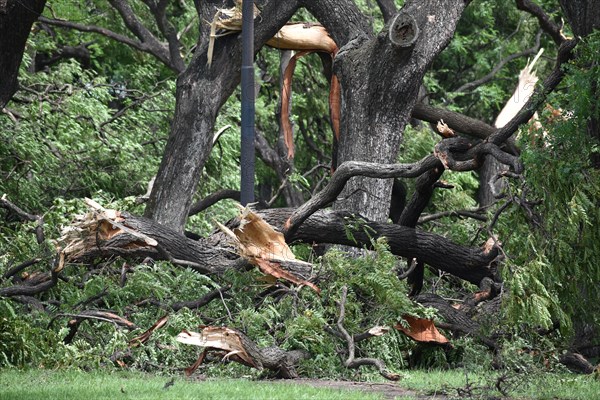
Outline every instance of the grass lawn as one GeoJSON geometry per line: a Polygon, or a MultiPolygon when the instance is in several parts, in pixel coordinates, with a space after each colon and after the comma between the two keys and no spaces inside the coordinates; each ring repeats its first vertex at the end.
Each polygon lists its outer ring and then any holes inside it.
{"type": "MultiPolygon", "coordinates": [[[[0,400],[50,400],[75,399],[79,400],[178,399],[227,400],[246,399],[293,400],[297,399],[382,400],[386,399],[383,393],[366,392],[358,390],[313,387],[309,383],[299,384],[292,382],[259,382],[240,379],[209,379],[205,381],[191,380],[180,377],[173,378],[129,372],[93,372],[34,370],[23,371],[9,370],[0,370],[0,400]]],[[[441,396],[436,398],[459,399],[466,398],[481,399],[502,398],[499,392],[494,389],[496,379],[491,375],[486,378],[458,370],[443,371],[412,371],[404,373],[399,386],[419,393],[419,400],[431,396],[441,396]]],[[[582,376],[567,374],[546,374],[530,379],[517,376],[512,377],[510,382],[519,386],[512,386],[511,399],[527,400],[538,399],[600,400],[600,381],[591,376],[582,376]]],[[[407,394],[396,398],[404,400],[417,398],[407,394]]]]}
{"type": "MultiPolygon", "coordinates": [[[[556,399],[575,400],[600,400],[600,382],[595,375],[578,375],[566,373],[562,374],[550,373],[529,377],[522,375],[515,375],[508,379],[509,392],[514,399],[520,399],[552,400],[556,399]]],[[[446,395],[450,398],[457,399],[466,398],[468,392],[467,379],[470,386],[471,393],[475,399],[502,398],[501,394],[494,388],[497,378],[497,374],[491,374],[487,376],[468,374],[460,370],[439,370],[429,371],[416,370],[406,373],[401,381],[403,387],[426,395],[446,395]]]]}
{"type": "Polygon", "coordinates": [[[172,379],[168,377],[121,372],[116,373],[35,370],[23,371],[5,370],[0,372],[0,399],[5,400],[61,400],[65,399],[82,400],[119,400],[138,399],[183,400],[187,399],[218,400],[250,399],[254,400],[269,399],[293,400],[299,399],[366,400],[380,400],[384,398],[379,395],[357,391],[314,388],[309,386],[283,383],[264,383],[238,379],[227,380],[223,379],[215,380],[198,381],[175,378],[172,385],[164,387],[172,379]]]}

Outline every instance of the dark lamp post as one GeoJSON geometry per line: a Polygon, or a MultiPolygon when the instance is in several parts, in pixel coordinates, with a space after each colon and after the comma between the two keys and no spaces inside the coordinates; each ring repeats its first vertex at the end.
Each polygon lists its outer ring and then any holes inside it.
{"type": "Polygon", "coordinates": [[[254,146],[255,130],[255,93],[253,60],[254,56],[254,7],[253,0],[242,0],[242,56],[241,79],[241,179],[241,204],[244,206],[254,201],[255,150],[254,146]]]}

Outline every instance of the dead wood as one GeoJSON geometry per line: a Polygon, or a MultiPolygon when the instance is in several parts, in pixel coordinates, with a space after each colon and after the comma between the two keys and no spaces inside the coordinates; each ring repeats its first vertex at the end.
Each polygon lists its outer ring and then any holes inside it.
{"type": "Polygon", "coordinates": [[[62,313],[57,315],[50,320],[48,327],[52,325],[56,319],[63,317],[68,317],[70,318],[67,324],[69,331],[63,340],[66,345],[72,342],[82,322],[86,320],[94,320],[111,323],[115,325],[115,327],[124,327],[130,330],[137,329],[136,325],[130,321],[111,312],[100,310],[85,310],[76,314],[62,313]]]}
{"type": "MultiPolygon", "coordinates": [[[[330,243],[358,247],[371,246],[371,240],[386,237],[392,253],[405,257],[413,257],[433,267],[478,285],[486,277],[496,280],[494,268],[490,266],[498,254],[497,247],[487,250],[482,248],[461,246],[442,236],[412,228],[392,224],[371,222],[360,217],[346,212],[320,211],[305,221],[291,240],[309,243],[330,243]]],[[[228,269],[237,267],[237,253],[223,233],[215,233],[210,238],[197,241],[189,239],[183,235],[148,219],[123,212],[119,214],[119,225],[123,228],[117,228],[110,222],[86,223],[87,228],[78,232],[76,244],[80,247],[70,249],[74,250],[66,258],[67,262],[114,255],[143,258],[149,256],[155,259],[169,260],[177,264],[185,266],[206,274],[221,273],[228,269]],[[143,242],[140,238],[151,239],[151,244],[143,242]]],[[[260,210],[259,214],[272,226],[281,227],[293,211],[289,209],[260,210]]],[[[228,226],[235,230],[235,220],[228,226]]]]}
{"type": "Polygon", "coordinates": [[[177,341],[206,348],[194,365],[185,371],[189,376],[201,363],[209,351],[225,352],[223,359],[235,361],[247,366],[261,370],[265,368],[271,370],[279,377],[287,379],[299,378],[295,367],[299,361],[308,357],[308,353],[301,350],[285,351],[276,346],[272,346],[264,348],[259,348],[256,343],[243,333],[233,328],[208,326],[204,328],[200,333],[184,331],[178,335],[177,341]]]}
{"type": "Polygon", "coordinates": [[[568,352],[560,356],[559,361],[569,369],[573,372],[583,374],[591,374],[594,370],[594,366],[579,353],[568,352]]]}
{"type": "MultiPolygon", "coordinates": [[[[373,358],[355,358],[355,342],[354,337],[349,334],[344,327],[343,324],[345,316],[345,307],[347,296],[347,286],[343,286],[342,291],[341,298],[339,302],[339,317],[336,325],[337,329],[335,336],[340,337],[347,343],[347,359],[342,361],[347,368],[357,368],[364,365],[368,365],[375,366],[384,378],[395,381],[400,379],[400,375],[389,372],[386,368],[385,363],[379,359],[373,358]]],[[[331,327],[328,331],[334,331],[331,327]]]]}

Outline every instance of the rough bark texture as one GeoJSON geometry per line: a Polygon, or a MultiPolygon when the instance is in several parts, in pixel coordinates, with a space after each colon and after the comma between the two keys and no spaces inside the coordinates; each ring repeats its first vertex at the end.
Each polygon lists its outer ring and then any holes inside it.
{"type": "Polygon", "coordinates": [[[595,29],[600,29],[600,4],[594,0],[560,0],[561,7],[574,33],[578,36],[584,37],[590,34],[595,29]]]}
{"type": "MultiPolygon", "coordinates": [[[[490,264],[497,256],[497,249],[487,254],[481,249],[461,246],[441,236],[420,230],[402,226],[368,221],[346,212],[331,212],[321,211],[306,220],[293,238],[308,243],[331,243],[359,247],[368,246],[372,238],[386,237],[392,252],[396,255],[406,257],[414,257],[427,264],[475,284],[479,284],[483,278],[489,277],[496,280],[495,273],[490,264]],[[352,231],[352,238],[348,238],[348,231],[353,224],[360,228],[352,231]]],[[[274,222],[270,209],[262,212],[268,222],[274,222]]]]}
{"type": "Polygon", "coordinates": [[[18,73],[25,47],[26,41],[29,35],[32,25],[37,19],[43,10],[47,0],[0,0],[0,41],[0,70],[2,75],[0,79],[0,110],[5,106],[17,89],[17,79],[18,73]]]}
{"type": "MultiPolygon", "coordinates": [[[[366,31],[360,32],[341,48],[336,58],[334,68],[342,87],[342,110],[340,144],[338,158],[340,162],[354,160],[393,163],[397,157],[404,127],[409,120],[423,76],[432,61],[450,41],[465,5],[464,1],[430,1],[422,2],[412,1],[406,3],[400,13],[414,19],[418,28],[418,34],[414,46],[402,47],[392,43],[387,27],[376,37],[366,31]]],[[[335,208],[359,212],[373,221],[386,221],[388,214],[392,181],[358,177],[349,181],[342,195],[342,200],[335,203],[335,208]]]]}
{"type": "MultiPolygon", "coordinates": [[[[373,222],[347,212],[320,211],[306,220],[291,240],[309,243],[328,243],[359,247],[370,246],[372,238],[386,237],[392,253],[405,257],[415,257],[433,267],[478,285],[485,277],[497,281],[496,272],[492,266],[498,254],[497,247],[487,252],[481,248],[458,245],[442,236],[416,229],[393,224],[373,222]]],[[[193,240],[188,238],[176,231],[143,217],[135,216],[124,212],[120,214],[124,219],[121,224],[143,236],[153,238],[158,244],[153,246],[140,243],[140,237],[124,232],[114,235],[109,240],[97,240],[97,233],[89,233],[95,238],[80,258],[106,257],[112,255],[118,255],[143,258],[149,256],[156,259],[165,259],[177,264],[192,268],[202,273],[221,273],[228,269],[245,267],[247,263],[238,259],[226,235],[217,231],[207,239],[193,240]]],[[[292,213],[290,209],[261,210],[259,213],[267,222],[276,227],[282,227],[292,213]]],[[[234,220],[229,224],[232,229],[239,221],[234,220]]]]}
{"type": "Polygon", "coordinates": [[[491,156],[485,157],[482,165],[479,170],[479,178],[480,184],[478,194],[478,202],[481,207],[486,207],[495,203],[499,199],[495,196],[500,194],[504,187],[501,180],[496,179],[500,173],[507,170],[506,166],[497,161],[496,159],[491,156]]]}
{"type": "MultiPolygon", "coordinates": [[[[239,33],[217,38],[211,67],[207,67],[208,36],[205,27],[199,46],[187,69],[180,75],[177,82],[176,109],[171,131],[151,195],[146,210],[146,216],[178,232],[182,232],[202,170],[211,150],[214,124],[219,109],[234,90],[240,80],[241,58],[241,39],[239,33]]],[[[276,4],[261,1],[256,3],[261,9],[261,17],[255,21],[255,50],[259,49],[269,39],[289,20],[298,7],[296,1],[288,1],[276,4]]],[[[196,6],[200,14],[200,20],[212,20],[216,5],[221,7],[221,1],[197,1],[196,6]]]]}

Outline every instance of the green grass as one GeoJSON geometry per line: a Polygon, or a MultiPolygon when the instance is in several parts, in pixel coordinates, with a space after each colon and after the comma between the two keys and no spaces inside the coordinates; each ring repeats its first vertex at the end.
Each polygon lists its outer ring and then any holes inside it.
{"type": "MultiPolygon", "coordinates": [[[[600,400],[600,381],[593,375],[577,375],[566,373],[548,373],[534,375],[516,374],[508,378],[509,394],[515,399],[552,400],[556,399],[575,400],[600,400]]],[[[497,373],[478,374],[472,373],[465,374],[464,370],[413,370],[403,375],[401,382],[403,387],[427,395],[444,394],[451,398],[464,398],[465,394],[460,395],[458,389],[465,389],[468,381],[471,386],[473,398],[482,398],[486,399],[494,396],[501,397],[500,393],[494,388],[498,377],[497,373]]]]}
{"type": "Polygon", "coordinates": [[[24,371],[6,370],[0,372],[0,400],[34,400],[38,399],[51,400],[75,399],[82,400],[120,400],[139,399],[182,400],[189,399],[216,400],[225,399],[229,400],[238,399],[266,400],[277,399],[285,400],[298,399],[381,400],[382,396],[365,392],[330,389],[319,389],[304,385],[281,383],[271,383],[255,382],[241,379],[231,380],[222,379],[216,380],[197,381],[175,378],[173,385],[165,389],[165,385],[172,378],[161,376],[153,376],[136,373],[116,373],[34,370],[24,371]]]}
{"type": "MultiPolygon", "coordinates": [[[[205,381],[191,380],[175,376],[173,385],[165,389],[165,384],[170,381],[171,377],[128,372],[97,372],[30,370],[26,371],[0,370],[0,400],[68,399],[99,400],[159,399],[163,400],[178,399],[228,400],[247,399],[280,399],[384,400],[383,395],[355,390],[315,388],[305,384],[273,382],[260,382],[241,379],[209,379],[205,381]]],[[[520,384],[511,391],[511,399],[528,400],[551,400],[555,399],[584,400],[600,399],[600,382],[592,376],[585,376],[566,374],[546,374],[528,378],[517,374],[511,379],[520,384]]],[[[464,371],[457,370],[433,371],[416,370],[404,373],[400,385],[404,388],[416,391],[422,395],[445,395],[451,399],[466,398],[465,392],[459,393],[458,389],[466,389],[466,377],[464,371]]],[[[497,376],[489,374],[483,375],[469,373],[468,377],[473,399],[487,399],[501,396],[494,388],[497,376]]],[[[408,400],[414,397],[407,396],[396,399],[408,400]]]]}

